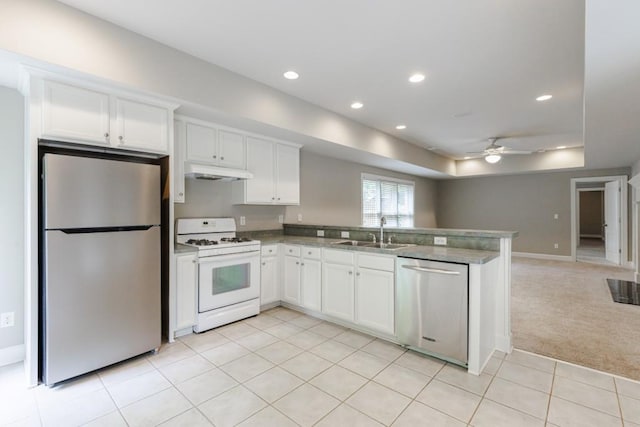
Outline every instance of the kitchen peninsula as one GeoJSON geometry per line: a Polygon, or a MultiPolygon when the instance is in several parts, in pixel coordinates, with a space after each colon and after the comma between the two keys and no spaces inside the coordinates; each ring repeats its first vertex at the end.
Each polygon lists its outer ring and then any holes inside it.
{"type": "Polygon", "coordinates": [[[238,233],[262,241],[262,280],[261,303],[264,308],[282,305],[397,343],[397,317],[403,307],[396,307],[397,275],[397,259],[412,258],[468,265],[468,371],[473,374],[479,375],[495,350],[508,353],[512,350],[510,317],[511,255],[511,242],[519,233],[508,231],[464,230],[419,228],[413,229],[385,228],[385,236],[391,236],[395,248],[372,247],[370,235],[377,232],[375,228],[315,225],[285,224],[282,230],[259,231],[238,233]],[[434,246],[434,241],[446,243],[434,246]]]}

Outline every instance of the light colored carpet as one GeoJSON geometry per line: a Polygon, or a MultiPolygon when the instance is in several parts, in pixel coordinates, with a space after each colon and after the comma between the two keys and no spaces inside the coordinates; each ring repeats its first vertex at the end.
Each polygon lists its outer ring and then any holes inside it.
{"type": "Polygon", "coordinates": [[[633,281],[632,272],[626,269],[596,264],[541,260],[514,257],[512,268],[512,327],[514,347],[633,379],[640,380],[640,307],[613,302],[606,282],[607,277],[633,281]]]}

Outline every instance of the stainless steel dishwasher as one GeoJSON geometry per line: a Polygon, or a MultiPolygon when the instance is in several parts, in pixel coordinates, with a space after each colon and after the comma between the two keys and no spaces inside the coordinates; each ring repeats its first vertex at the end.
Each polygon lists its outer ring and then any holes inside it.
{"type": "Polygon", "coordinates": [[[400,343],[416,350],[465,366],[468,360],[468,265],[397,257],[396,305],[397,335],[400,343]]]}

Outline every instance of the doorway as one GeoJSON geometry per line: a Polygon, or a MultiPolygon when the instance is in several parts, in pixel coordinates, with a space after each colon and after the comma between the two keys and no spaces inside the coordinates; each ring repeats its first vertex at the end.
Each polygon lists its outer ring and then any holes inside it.
{"type": "Polygon", "coordinates": [[[577,189],[578,201],[578,209],[577,213],[578,219],[578,243],[576,256],[578,261],[588,261],[604,263],[606,260],[606,255],[604,227],[605,222],[604,215],[604,185],[577,189]]]}
{"type": "Polygon", "coordinates": [[[571,209],[572,261],[592,262],[626,266],[628,258],[627,235],[628,226],[627,177],[623,176],[576,178],[571,180],[571,209]]]}

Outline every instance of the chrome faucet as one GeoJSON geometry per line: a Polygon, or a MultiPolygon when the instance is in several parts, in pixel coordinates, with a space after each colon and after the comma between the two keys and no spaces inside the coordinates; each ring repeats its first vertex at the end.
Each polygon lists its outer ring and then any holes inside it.
{"type": "Polygon", "coordinates": [[[380,237],[381,247],[384,242],[383,233],[383,228],[386,223],[386,217],[382,216],[380,220],[380,237]]]}

